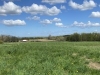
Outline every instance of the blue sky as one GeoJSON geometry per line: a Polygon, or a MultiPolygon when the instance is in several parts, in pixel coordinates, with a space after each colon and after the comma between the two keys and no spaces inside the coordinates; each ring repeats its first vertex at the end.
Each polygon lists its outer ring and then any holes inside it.
{"type": "Polygon", "coordinates": [[[46,36],[50,35],[54,36],[59,35],[66,35],[71,34],[76,32],[79,33],[85,33],[96,32],[100,33],[100,1],[98,0],[0,0],[0,35],[4,34],[5,35],[11,35],[21,37],[27,37],[46,36]]]}

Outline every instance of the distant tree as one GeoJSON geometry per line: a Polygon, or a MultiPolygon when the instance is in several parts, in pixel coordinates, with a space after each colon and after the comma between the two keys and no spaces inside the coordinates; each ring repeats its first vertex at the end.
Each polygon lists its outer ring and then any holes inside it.
{"type": "Polygon", "coordinates": [[[48,37],[48,40],[51,40],[52,38],[52,36],[50,34],[48,37]]]}
{"type": "Polygon", "coordinates": [[[76,33],[75,33],[71,35],[70,36],[70,41],[80,41],[80,34],[76,33]]]}
{"type": "Polygon", "coordinates": [[[63,36],[57,36],[55,40],[58,41],[66,41],[66,38],[63,36]]]}
{"type": "Polygon", "coordinates": [[[81,36],[81,41],[87,41],[87,38],[86,35],[87,37],[86,33],[82,33],[81,36]]]}

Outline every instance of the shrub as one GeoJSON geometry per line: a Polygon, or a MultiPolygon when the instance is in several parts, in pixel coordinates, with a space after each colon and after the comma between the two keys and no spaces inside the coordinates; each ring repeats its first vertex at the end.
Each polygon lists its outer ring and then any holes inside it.
{"type": "Polygon", "coordinates": [[[3,42],[4,41],[0,40],[0,44],[3,44],[3,42]]]}

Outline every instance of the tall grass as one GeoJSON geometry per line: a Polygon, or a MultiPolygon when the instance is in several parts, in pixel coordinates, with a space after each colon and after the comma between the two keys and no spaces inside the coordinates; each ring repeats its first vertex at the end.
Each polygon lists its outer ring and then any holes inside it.
{"type": "Polygon", "coordinates": [[[1,44],[0,47],[0,75],[100,75],[100,70],[94,69],[95,68],[91,68],[87,65],[91,62],[96,62],[100,64],[100,43],[98,42],[36,42],[30,43],[31,42],[27,43],[9,43],[1,44]]]}

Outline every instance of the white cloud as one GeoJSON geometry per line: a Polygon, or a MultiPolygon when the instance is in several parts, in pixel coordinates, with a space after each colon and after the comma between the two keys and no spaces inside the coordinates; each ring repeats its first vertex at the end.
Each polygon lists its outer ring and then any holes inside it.
{"type": "Polygon", "coordinates": [[[32,16],[34,17],[28,17],[25,19],[34,20],[40,20],[40,17],[36,16],[32,16]]]}
{"type": "Polygon", "coordinates": [[[100,18],[100,12],[98,11],[96,12],[92,12],[90,16],[91,17],[100,18]]]}
{"type": "Polygon", "coordinates": [[[5,25],[11,26],[20,25],[25,25],[26,24],[24,20],[18,20],[20,19],[16,20],[4,20],[1,22],[5,25]]]}
{"type": "Polygon", "coordinates": [[[17,5],[12,2],[8,2],[7,4],[5,1],[3,6],[0,6],[0,15],[5,15],[6,17],[7,14],[11,14],[11,15],[15,14],[19,14],[22,13],[21,7],[17,5]]]}
{"type": "Polygon", "coordinates": [[[61,27],[65,27],[63,28],[68,27],[62,24],[64,23],[55,23],[56,26],[61,27]]]}
{"type": "Polygon", "coordinates": [[[95,27],[100,26],[100,23],[93,23],[90,21],[89,21],[86,23],[74,21],[74,24],[73,22],[72,26],[83,27],[95,27]]]}
{"type": "Polygon", "coordinates": [[[36,20],[40,20],[40,17],[36,16],[35,16],[31,19],[36,20]]]}
{"type": "Polygon", "coordinates": [[[65,0],[42,0],[43,3],[55,4],[61,3],[65,3],[67,1],[65,0]]]}
{"type": "Polygon", "coordinates": [[[26,6],[22,7],[22,10],[27,13],[34,14],[38,14],[38,13],[42,14],[46,11],[44,10],[47,10],[47,7],[43,5],[32,4],[31,6],[26,6]]]}
{"type": "Polygon", "coordinates": [[[59,26],[63,26],[63,23],[57,23],[54,25],[59,26]]]}
{"type": "Polygon", "coordinates": [[[47,19],[44,20],[39,22],[45,25],[49,24],[53,24],[51,23],[53,22],[47,19]]]}
{"type": "Polygon", "coordinates": [[[49,8],[47,9],[49,10],[45,11],[47,15],[52,16],[57,15],[62,11],[55,6],[51,7],[53,8],[49,8]]]}
{"type": "Polygon", "coordinates": [[[33,5],[29,6],[26,6],[22,7],[22,10],[27,13],[33,14],[34,15],[39,14],[43,15],[44,14],[51,16],[57,15],[61,12],[60,9],[59,9],[55,6],[51,7],[53,8],[48,8],[44,5],[31,4],[33,5]]]}
{"type": "Polygon", "coordinates": [[[59,18],[55,18],[51,21],[56,22],[61,22],[61,19],[59,18]]]}
{"type": "Polygon", "coordinates": [[[66,7],[62,5],[61,5],[60,9],[66,9],[66,7]]]}
{"type": "Polygon", "coordinates": [[[92,8],[96,7],[96,3],[92,0],[86,1],[88,0],[84,0],[83,3],[84,4],[79,4],[75,2],[74,2],[71,0],[70,0],[69,4],[72,8],[82,10],[82,11],[87,10],[94,9],[92,8]]]}
{"type": "Polygon", "coordinates": [[[61,19],[59,18],[55,18],[51,20],[47,19],[46,19],[42,21],[39,22],[45,25],[52,24],[53,24],[54,22],[55,26],[60,27],[68,27],[62,24],[64,23],[61,23],[61,19]]]}

